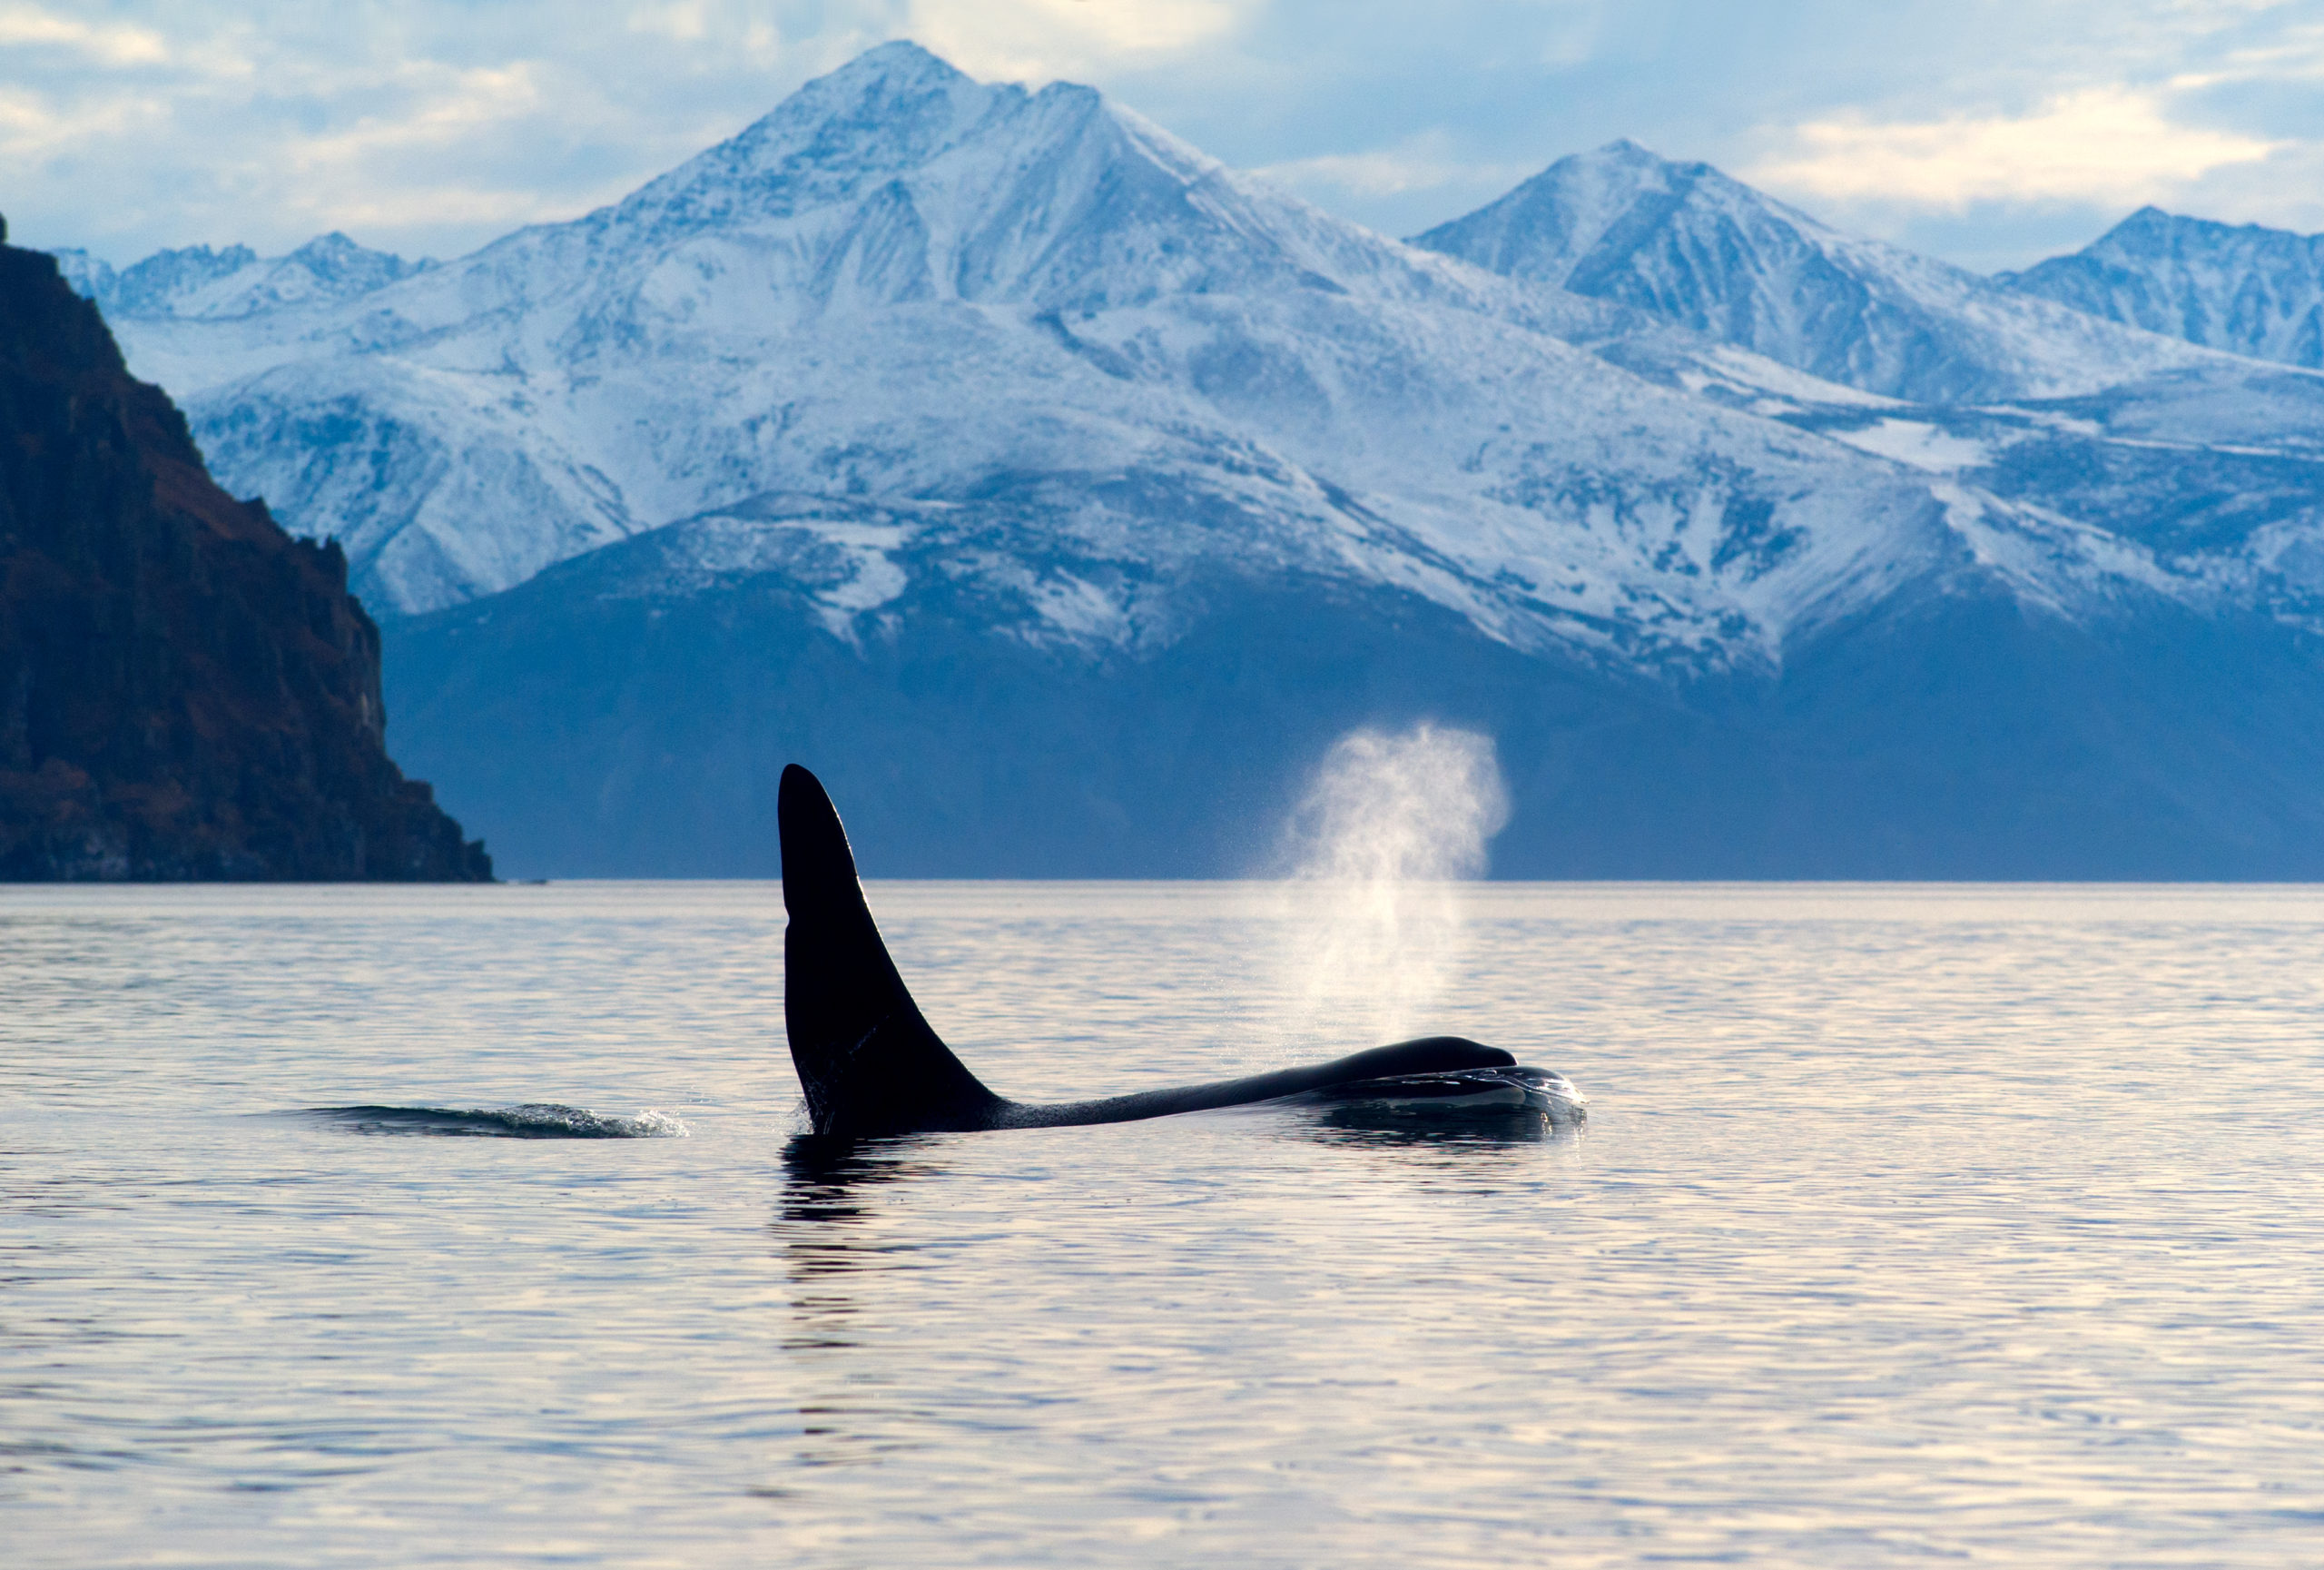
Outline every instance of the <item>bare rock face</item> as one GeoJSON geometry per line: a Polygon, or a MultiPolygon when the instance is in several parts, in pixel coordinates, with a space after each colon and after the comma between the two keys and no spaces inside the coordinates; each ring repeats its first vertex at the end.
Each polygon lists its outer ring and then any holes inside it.
{"type": "Polygon", "coordinates": [[[385,750],[378,628],[347,588],[347,560],[338,545],[292,539],[258,501],[238,502],[211,480],[180,412],[159,389],[133,380],[96,309],[67,289],[52,257],[7,246],[0,225],[0,880],[490,880],[491,860],[435,803],[428,785],[405,779],[385,750]]]}

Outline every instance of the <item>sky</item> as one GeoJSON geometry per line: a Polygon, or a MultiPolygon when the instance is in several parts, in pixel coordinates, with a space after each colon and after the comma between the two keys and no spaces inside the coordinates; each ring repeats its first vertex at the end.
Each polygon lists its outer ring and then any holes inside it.
{"type": "Polygon", "coordinates": [[[2143,203],[2230,222],[2324,231],[2324,0],[0,0],[0,204],[18,244],[84,247],[120,266],[165,246],[243,242],[273,255],[331,229],[403,255],[457,256],[527,222],[566,219],[609,202],[760,116],[803,83],[884,40],[911,37],[983,80],[1088,82],[1233,166],[1256,172],[1333,212],[1401,237],[1474,209],[1561,156],[1627,136],[1674,159],[1703,159],[1833,223],[1990,272],[2079,248],[2143,203]]]}

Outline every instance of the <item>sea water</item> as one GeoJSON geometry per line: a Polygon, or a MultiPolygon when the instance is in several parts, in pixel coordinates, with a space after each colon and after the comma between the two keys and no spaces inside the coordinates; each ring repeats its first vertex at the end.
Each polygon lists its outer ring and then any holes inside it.
{"type": "MultiPolygon", "coordinates": [[[[10,1566],[1620,1565],[2311,1565],[2324,1561],[2324,890],[2292,888],[1466,885],[1424,1028],[1490,1040],[1572,1077],[1590,1100],[1583,1128],[1363,1126],[1315,1109],[1259,1109],[1101,1128],[921,1137],[832,1151],[804,1141],[782,1033],[780,891],[763,884],[0,890],[0,1561],[10,1566]]],[[[928,1014],[990,1084],[1024,1099],[1093,1096],[1257,1071],[1305,1052],[1305,914],[1265,884],[873,884],[872,901],[928,1014]]]]}

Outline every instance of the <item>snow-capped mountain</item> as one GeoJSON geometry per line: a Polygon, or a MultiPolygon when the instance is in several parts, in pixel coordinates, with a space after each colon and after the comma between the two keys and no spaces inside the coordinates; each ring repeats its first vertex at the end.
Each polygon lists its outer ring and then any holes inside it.
{"type": "MultiPolygon", "coordinates": [[[[1773,661],[1784,639],[1935,573],[1998,574],[2045,604],[2136,591],[2211,593],[2202,576],[2160,571],[2139,546],[1929,473],[1929,465],[1773,418],[1809,403],[1865,415],[1861,396],[1669,331],[1649,318],[1395,244],[1234,173],[1084,87],[981,85],[911,44],[889,44],[807,87],[741,134],[584,220],[522,231],[471,256],[340,301],[120,323],[133,365],[187,400],[213,466],[303,528],[345,540],[365,592],[389,608],[424,611],[507,588],[580,551],[768,492],[954,503],[1029,489],[1082,499],[1010,547],[948,556],[940,570],[1023,583],[1024,634],[1135,644],[1183,619],[1168,603],[1180,565],[1194,558],[1341,576],[1417,591],[1518,647],[1566,647],[1682,667],[1773,661]]],[[[2009,300],[2104,340],[2139,338],[2067,311],[2009,300]]],[[[2162,360],[2197,352],[2154,339],[2162,360]]]]}
{"type": "Polygon", "coordinates": [[[50,252],[57,263],[61,276],[68,286],[82,297],[103,303],[113,289],[118,274],[110,263],[79,248],[65,248],[50,252]]]}
{"type": "Polygon", "coordinates": [[[148,314],[168,315],[171,301],[241,272],[265,265],[248,246],[235,245],[219,251],[206,245],[163,250],[120,272],[83,250],[68,248],[54,252],[67,284],[97,304],[113,320],[148,314]]]}
{"type": "Polygon", "coordinates": [[[55,252],[67,281],[116,323],[137,319],[232,320],[290,308],[342,302],[434,266],[363,247],[337,231],[318,238],[282,257],[261,258],[247,246],[235,245],[218,252],[207,246],[164,250],[121,272],[81,251],[55,252]]]}
{"type": "Polygon", "coordinates": [[[2152,206],[2142,209],[2079,252],[2045,261],[2022,272],[1998,276],[2007,287],[2103,318],[2242,355],[2309,367],[2324,366],[2324,235],[2306,236],[2252,224],[2238,226],[2166,213],[2152,206]]]}
{"type": "Polygon", "coordinates": [[[2143,376],[2199,366],[2201,357],[2154,335],[2114,329],[1962,270],[1874,240],[1840,233],[1701,163],[1671,163],[1627,140],[1559,161],[1492,203],[1414,238],[1413,243],[1509,276],[1639,308],[1834,382],[1921,403],[1955,403],[2082,396],[2143,376]]]}
{"type": "Polygon", "coordinates": [[[215,473],[301,531],[339,536],[384,627],[399,746],[520,871],[769,871],[771,783],[787,755],[875,785],[889,820],[851,813],[881,871],[1233,871],[1229,835],[1344,724],[1425,714],[1482,725],[1502,738],[1519,806],[1509,867],[1539,874],[2184,875],[2324,862],[2324,812],[2305,807],[2324,711],[2307,641],[2324,629],[2324,379],[2109,322],[1822,226],[1715,173],[1620,147],[1567,163],[1419,247],[1378,237],[1226,169],[1087,88],[981,84],[911,44],[888,44],[803,89],[760,122],[611,206],[420,271],[344,268],[347,288],[235,293],[256,259],[180,258],[162,309],[110,308],[133,367],[184,401],[215,473]]]}

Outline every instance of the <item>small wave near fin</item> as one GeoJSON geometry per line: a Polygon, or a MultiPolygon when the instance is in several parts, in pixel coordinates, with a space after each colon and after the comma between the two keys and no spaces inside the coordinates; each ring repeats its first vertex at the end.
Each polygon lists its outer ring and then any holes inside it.
{"type": "Polygon", "coordinates": [[[342,1127],[351,1132],[366,1134],[558,1140],[684,1138],[691,1132],[684,1121],[652,1108],[626,1117],[553,1103],[527,1103],[499,1108],[452,1108],[366,1105],[304,1109],[294,1115],[342,1127]]]}
{"type": "Polygon", "coordinates": [[[1587,1098],[1561,1073],[1522,1066],[1507,1066],[1384,1077],[1329,1085],[1282,1098],[1285,1102],[1364,1109],[1373,1112],[1425,1118],[1531,1115],[1561,1126],[1575,1126],[1586,1121],[1587,1098]]]}

